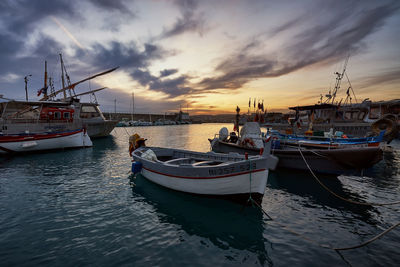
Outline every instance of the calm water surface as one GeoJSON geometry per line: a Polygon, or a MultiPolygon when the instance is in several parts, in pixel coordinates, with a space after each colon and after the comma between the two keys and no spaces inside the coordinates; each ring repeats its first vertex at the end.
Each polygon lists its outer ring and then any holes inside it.
{"type": "MultiPolygon", "coordinates": [[[[231,129],[233,125],[211,124],[196,125],[163,126],[124,128],[114,129],[112,137],[94,140],[94,148],[63,151],[6,158],[0,158],[0,266],[56,265],[69,266],[133,266],[213,266],[346,266],[398,266],[400,259],[400,228],[395,229],[380,239],[362,248],[337,253],[305,240],[282,228],[283,225],[321,244],[326,244],[336,247],[346,247],[364,242],[400,220],[400,206],[382,207],[360,206],[349,204],[330,195],[306,172],[279,171],[270,174],[262,206],[278,223],[271,221],[256,208],[246,207],[224,200],[197,197],[167,190],[149,182],[140,176],[132,180],[129,173],[131,160],[128,154],[128,135],[136,132],[148,139],[147,145],[181,148],[200,151],[209,151],[209,139],[224,125],[231,129]]],[[[400,200],[400,143],[394,143],[395,151],[385,153],[385,160],[361,176],[326,176],[320,177],[332,190],[347,198],[360,201],[387,202],[400,200]]]]}

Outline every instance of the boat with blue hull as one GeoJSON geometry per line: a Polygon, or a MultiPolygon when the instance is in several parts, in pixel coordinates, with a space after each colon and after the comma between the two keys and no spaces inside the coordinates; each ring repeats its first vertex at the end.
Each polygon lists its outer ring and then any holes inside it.
{"type": "Polygon", "coordinates": [[[271,132],[271,134],[280,140],[280,143],[290,145],[306,147],[320,148],[324,148],[328,149],[332,148],[369,147],[378,147],[383,140],[385,131],[380,132],[379,136],[368,137],[358,138],[322,137],[318,136],[296,135],[283,134],[275,131],[271,132]]]}
{"type": "MultiPolygon", "coordinates": [[[[272,144],[271,153],[279,158],[278,168],[282,168],[300,170],[306,171],[310,168],[315,172],[331,174],[353,173],[365,169],[372,167],[383,159],[383,152],[381,148],[377,146],[358,146],[354,145],[337,147],[333,146],[327,147],[316,147],[304,145],[306,143],[293,138],[293,143],[289,144],[286,139],[280,139],[276,135],[272,137],[272,144]]],[[[267,139],[261,135],[259,127],[252,132],[252,137],[243,134],[248,126],[254,126],[254,123],[246,123],[242,129],[240,137],[233,135],[229,136],[221,134],[216,135],[214,139],[209,139],[211,146],[211,150],[218,153],[234,153],[254,155],[258,155],[261,151],[260,147],[257,143],[262,143],[267,139]]],[[[220,133],[223,132],[221,128],[220,133]]],[[[371,139],[375,141],[378,139],[371,139]]]]}

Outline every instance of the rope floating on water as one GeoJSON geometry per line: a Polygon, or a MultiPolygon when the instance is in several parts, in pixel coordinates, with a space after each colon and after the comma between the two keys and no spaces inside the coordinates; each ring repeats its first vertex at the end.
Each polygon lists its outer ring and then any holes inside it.
{"type": "Polygon", "coordinates": [[[263,207],[253,200],[252,201],[269,219],[277,224],[281,227],[289,232],[298,236],[305,240],[318,246],[325,249],[329,249],[337,251],[337,252],[343,250],[349,250],[353,249],[360,248],[369,244],[384,236],[386,234],[400,225],[400,222],[397,223],[385,230],[381,233],[377,235],[365,242],[360,244],[348,247],[333,247],[329,245],[325,244],[318,243],[318,242],[306,236],[291,229],[285,225],[273,219],[263,208],[261,208],[263,207]]]}
{"type": "Polygon", "coordinates": [[[349,250],[359,248],[369,244],[385,235],[386,234],[400,225],[400,222],[398,222],[398,223],[392,226],[381,233],[377,235],[369,240],[361,244],[349,247],[339,248],[332,248],[337,251],[342,250],[349,250]]]}
{"type": "Polygon", "coordinates": [[[384,203],[364,202],[360,202],[349,199],[347,199],[339,195],[332,191],[324,184],[320,181],[311,168],[305,158],[301,150],[299,148],[300,155],[302,156],[303,160],[306,165],[308,169],[312,175],[317,181],[320,185],[330,193],[336,197],[344,201],[354,204],[368,206],[383,206],[400,204],[400,201],[399,201],[384,203]]]}
{"type": "MultiPolygon", "coordinates": [[[[397,223],[365,242],[360,244],[348,247],[333,247],[329,245],[320,243],[302,234],[297,232],[283,224],[275,220],[264,210],[262,206],[253,200],[249,199],[251,201],[272,221],[279,225],[281,227],[289,232],[298,236],[305,240],[314,244],[322,248],[334,250],[339,253],[339,251],[345,250],[349,250],[363,247],[373,242],[382,237],[400,225],[400,222],[397,223]]],[[[311,173],[313,177],[317,180],[320,185],[336,197],[342,200],[353,204],[373,206],[380,206],[400,204],[400,201],[393,202],[389,203],[364,203],[347,199],[339,195],[332,191],[320,181],[310,167],[300,149],[298,149],[307,167],[311,173]]]]}

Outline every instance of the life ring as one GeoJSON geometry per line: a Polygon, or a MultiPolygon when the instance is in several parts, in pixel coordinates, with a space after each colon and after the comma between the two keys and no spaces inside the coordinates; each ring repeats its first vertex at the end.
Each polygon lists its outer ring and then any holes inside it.
{"type": "Polygon", "coordinates": [[[388,136],[394,134],[394,133],[397,129],[395,124],[396,124],[393,120],[385,118],[383,118],[376,121],[371,125],[371,129],[374,134],[377,135],[383,130],[385,130],[385,132],[384,136],[388,136]]]}

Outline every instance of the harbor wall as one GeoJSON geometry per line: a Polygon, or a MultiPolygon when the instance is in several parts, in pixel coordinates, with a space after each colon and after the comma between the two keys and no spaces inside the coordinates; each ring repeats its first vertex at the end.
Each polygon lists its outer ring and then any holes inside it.
{"type": "Polygon", "coordinates": [[[118,120],[119,121],[124,120],[129,121],[133,117],[134,122],[140,120],[145,121],[150,121],[150,118],[152,122],[162,119],[175,121],[177,117],[177,114],[135,114],[132,116],[130,113],[117,113],[103,112],[103,116],[104,115],[106,119],[118,120]]]}

